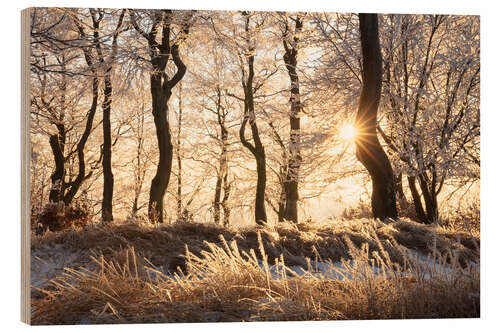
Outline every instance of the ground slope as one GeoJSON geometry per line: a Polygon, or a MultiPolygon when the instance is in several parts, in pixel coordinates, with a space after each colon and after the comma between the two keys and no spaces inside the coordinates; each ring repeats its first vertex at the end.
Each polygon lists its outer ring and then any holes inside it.
{"type": "Polygon", "coordinates": [[[225,229],[211,224],[181,223],[159,226],[121,223],[35,236],[32,243],[33,322],[39,324],[58,323],[151,322],[282,320],[462,317],[479,317],[479,239],[473,235],[407,221],[394,221],[387,223],[369,219],[359,219],[325,224],[310,223],[297,225],[284,223],[273,226],[242,229],[225,229]],[[296,274],[300,272],[316,270],[311,263],[327,268],[342,267],[349,279],[332,278],[332,274],[296,274]]]}

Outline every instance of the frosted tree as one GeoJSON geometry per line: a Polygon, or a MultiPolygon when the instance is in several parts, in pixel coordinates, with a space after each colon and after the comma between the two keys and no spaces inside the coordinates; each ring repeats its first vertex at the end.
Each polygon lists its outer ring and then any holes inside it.
{"type": "Polygon", "coordinates": [[[135,29],[147,42],[148,53],[150,65],[150,88],[152,100],[152,112],[156,129],[159,153],[157,171],[151,183],[148,210],[148,214],[151,221],[163,222],[163,199],[170,179],[173,155],[173,147],[170,129],[170,124],[167,116],[168,110],[168,102],[172,94],[173,89],[183,77],[186,71],[186,67],[180,55],[180,47],[184,39],[188,36],[191,23],[192,12],[165,10],[130,10],[132,24],[135,29]],[[166,70],[168,62],[172,61],[177,71],[170,78],[166,70]]]}
{"type": "Polygon", "coordinates": [[[384,97],[383,101],[386,111],[385,128],[379,127],[379,131],[391,152],[397,167],[406,173],[418,220],[428,223],[435,222],[438,218],[438,196],[447,182],[456,186],[469,183],[479,179],[479,21],[477,17],[465,16],[421,15],[390,15],[384,18],[384,49],[385,53],[384,68],[384,97]]]}
{"type": "Polygon", "coordinates": [[[302,108],[301,104],[299,79],[297,67],[299,43],[303,27],[303,14],[298,14],[295,16],[284,14],[281,15],[279,24],[282,32],[284,53],[283,57],[290,80],[290,111],[289,115],[290,129],[290,134],[289,145],[285,170],[286,174],[284,182],[284,194],[285,199],[283,215],[278,217],[279,220],[284,219],[297,223],[298,219],[297,204],[299,197],[298,185],[299,181],[299,172],[301,159],[300,152],[300,113],[302,108]]]}
{"type": "MultiPolygon", "coordinates": [[[[98,23],[89,29],[81,21],[82,17],[88,13],[68,9],[60,11],[53,9],[46,14],[51,18],[48,29],[41,22],[32,25],[44,33],[32,31],[34,47],[32,72],[34,77],[35,92],[32,96],[32,118],[40,125],[39,129],[49,135],[49,142],[54,161],[54,171],[51,177],[52,185],[48,199],[53,202],[63,202],[67,205],[73,201],[85,180],[89,179],[97,168],[96,164],[100,158],[93,161],[88,171],[85,154],[87,141],[94,129],[93,124],[99,101],[99,79],[96,64],[96,49],[100,36],[98,23]],[[86,112],[81,111],[90,92],[90,105],[86,112]],[[47,121],[51,128],[43,128],[47,121]]],[[[34,10],[32,19],[40,18],[44,22],[43,17],[34,10]]]]}
{"type": "Polygon", "coordinates": [[[356,140],[356,156],[369,172],[372,182],[372,211],[375,218],[397,218],[394,178],[392,167],[377,137],[377,115],[381,92],[382,80],[382,58],[380,48],[378,28],[378,14],[359,14],[359,23],[362,55],[363,83],[356,120],[356,126],[358,133],[356,140]]]}

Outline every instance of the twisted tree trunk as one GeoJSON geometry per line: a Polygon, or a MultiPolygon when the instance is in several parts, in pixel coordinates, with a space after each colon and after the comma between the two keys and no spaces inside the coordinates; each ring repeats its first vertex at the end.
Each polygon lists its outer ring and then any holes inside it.
{"type": "Polygon", "coordinates": [[[161,83],[158,82],[158,78],[152,78],[157,75],[153,73],[151,80],[152,106],[158,146],[159,156],[156,173],[152,180],[150,190],[150,196],[148,208],[148,214],[151,221],[163,223],[163,198],[169,182],[172,167],[173,149],[171,138],[169,123],[167,119],[167,101],[170,94],[163,95],[161,91],[161,83]]]}
{"type": "Polygon", "coordinates": [[[162,223],[164,219],[163,214],[163,199],[170,179],[173,156],[173,147],[168,118],[168,102],[172,94],[172,90],[186,74],[186,67],[179,54],[179,46],[182,41],[189,33],[189,24],[185,21],[181,30],[174,41],[171,41],[172,17],[172,10],[153,11],[151,31],[146,32],[137,24],[135,12],[131,9],[131,22],[135,29],[147,40],[151,64],[153,69],[150,75],[150,88],[152,99],[152,112],[155,124],[159,155],[156,173],[151,182],[148,212],[150,221],[162,223]],[[165,70],[170,55],[177,69],[175,74],[169,79],[165,70]],[[161,41],[157,42],[157,35],[161,30],[161,41]]]}
{"type": "Polygon", "coordinates": [[[356,142],[356,155],[358,159],[366,168],[372,178],[372,211],[375,218],[397,218],[394,176],[391,164],[380,143],[377,136],[377,112],[381,94],[382,68],[381,54],[378,31],[378,19],[376,14],[360,14],[360,35],[363,60],[363,85],[356,120],[356,125],[359,133],[356,142]]]}

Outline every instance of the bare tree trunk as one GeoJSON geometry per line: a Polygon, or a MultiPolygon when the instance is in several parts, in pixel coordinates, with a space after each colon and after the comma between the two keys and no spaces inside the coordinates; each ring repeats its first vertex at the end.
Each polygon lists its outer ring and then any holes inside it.
{"type": "Polygon", "coordinates": [[[186,70],[186,66],[180,57],[179,52],[179,42],[189,34],[189,25],[184,21],[182,30],[178,33],[177,38],[173,43],[171,40],[172,14],[171,10],[154,11],[154,16],[152,19],[152,26],[149,32],[144,31],[136,22],[135,12],[131,9],[131,22],[134,27],[148,42],[150,60],[153,67],[153,71],[150,75],[150,87],[152,99],[152,112],[156,129],[156,134],[159,153],[159,158],[156,173],[152,180],[150,190],[150,197],[148,207],[148,214],[150,221],[162,223],[164,221],[163,214],[163,200],[170,178],[172,166],[173,152],[173,147],[169,123],[167,118],[168,106],[167,104],[172,94],[172,90],[180,81],[184,77],[186,70]],[[165,71],[170,55],[177,69],[177,71],[170,80],[165,71]],[[162,34],[161,42],[157,42],[156,38],[160,29],[162,34]]]}
{"type": "MultiPolygon", "coordinates": [[[[117,40],[119,35],[125,12],[125,10],[122,10],[113,36],[112,45],[112,49],[109,61],[106,70],[104,78],[104,99],[102,107],[103,111],[103,146],[102,150],[103,156],[102,160],[103,174],[103,191],[102,208],[101,213],[103,222],[108,222],[113,221],[113,215],[112,211],[113,205],[113,197],[114,177],[112,171],[112,149],[111,126],[111,120],[112,88],[111,76],[117,50],[117,40]]],[[[104,57],[102,53],[100,42],[95,46],[100,59],[101,64],[105,63],[104,57]]],[[[98,23],[95,14],[95,10],[91,10],[94,26],[98,29],[98,23]]],[[[98,14],[101,15],[102,11],[98,14]]]]}
{"type": "MultiPolygon", "coordinates": [[[[148,213],[149,217],[152,221],[162,223],[163,221],[163,198],[169,182],[172,167],[173,149],[169,125],[167,118],[167,100],[161,92],[161,84],[153,77],[157,75],[152,73],[151,83],[151,87],[154,121],[156,129],[156,134],[159,152],[159,158],[156,173],[152,180],[150,190],[150,196],[148,208],[148,213]]],[[[161,79],[157,77],[158,81],[161,79]]]]}
{"type": "MultiPolygon", "coordinates": [[[[61,91],[60,104],[63,106],[58,117],[58,121],[54,123],[57,129],[57,134],[51,135],[49,141],[54,160],[55,168],[51,176],[51,189],[49,193],[49,202],[58,202],[63,200],[65,188],[65,179],[66,173],[65,164],[66,160],[64,153],[66,142],[66,128],[64,124],[65,112],[64,108],[66,99],[66,95],[65,95],[67,86],[66,77],[63,76],[63,80],[60,86],[61,91]]],[[[63,55],[60,63],[63,71],[66,69],[66,57],[63,55]]],[[[43,86],[42,91],[45,91],[45,86],[43,86]]],[[[46,100],[42,99],[42,103],[46,100]]],[[[45,84],[45,79],[44,81],[43,85],[45,84]]]]}
{"type": "Polygon", "coordinates": [[[51,182],[52,186],[49,195],[49,202],[58,202],[62,200],[63,193],[63,186],[65,171],[65,159],[63,153],[64,146],[63,142],[63,138],[61,137],[61,133],[50,136],[49,140],[55,164],[55,169],[51,176],[51,182]]]}
{"type": "Polygon", "coordinates": [[[257,178],[257,182],[255,200],[255,207],[254,214],[256,223],[262,225],[267,222],[267,216],[265,208],[265,198],[266,176],[265,152],[258,133],[258,129],[255,122],[255,116],[252,112],[248,111],[245,114],[240,130],[240,139],[242,143],[253,155],[256,161],[257,178]],[[250,117],[254,118],[250,122],[255,146],[252,146],[245,138],[245,134],[244,134],[246,125],[250,117]]]}
{"type": "Polygon", "coordinates": [[[359,135],[356,141],[356,156],[369,172],[372,180],[372,211],[375,218],[397,218],[394,177],[391,164],[377,137],[377,113],[381,92],[382,65],[378,31],[378,19],[376,14],[360,14],[360,32],[363,61],[363,85],[356,120],[359,135]]]}
{"type": "Polygon", "coordinates": [[[287,220],[297,223],[298,219],[297,206],[297,202],[299,198],[298,189],[299,175],[299,171],[301,159],[300,152],[300,119],[299,114],[301,110],[299,83],[299,78],[297,72],[297,44],[299,39],[297,34],[301,32],[303,24],[301,17],[297,16],[295,20],[295,34],[293,38],[293,43],[289,46],[287,41],[283,39],[283,44],[285,53],[283,58],[287,68],[291,83],[290,94],[291,108],[289,117],[290,125],[290,135],[289,152],[286,179],[284,184],[285,190],[285,207],[283,217],[287,220]]]}
{"type": "Polygon", "coordinates": [[[427,222],[427,218],[422,205],[420,195],[416,187],[416,181],[415,176],[408,176],[408,180],[409,186],[412,196],[415,209],[415,212],[420,222],[427,222]]]}
{"type": "Polygon", "coordinates": [[[395,183],[396,197],[398,201],[400,206],[403,210],[408,208],[409,205],[403,189],[403,180],[402,173],[398,173],[398,174],[395,178],[395,183]]]}
{"type": "Polygon", "coordinates": [[[422,195],[424,199],[426,211],[426,219],[425,223],[434,223],[438,218],[438,214],[437,197],[433,189],[429,189],[429,184],[423,175],[419,175],[418,177],[420,188],[422,192],[422,195]]]}
{"type": "Polygon", "coordinates": [[[228,182],[228,161],[227,157],[228,143],[228,131],[226,125],[226,117],[227,113],[222,104],[222,91],[218,85],[216,88],[217,96],[215,100],[215,108],[217,117],[217,121],[220,129],[220,135],[217,137],[220,148],[219,161],[219,166],[217,171],[217,175],[214,200],[213,204],[214,210],[214,224],[221,224],[221,206],[224,211],[224,216],[223,225],[228,227],[229,221],[229,212],[230,212],[227,201],[229,196],[230,186],[228,182]],[[224,192],[224,195],[221,201],[222,192],[224,192]]]}
{"type": "Polygon", "coordinates": [[[144,104],[141,110],[141,114],[138,120],[137,140],[136,163],[134,191],[134,196],[132,210],[132,216],[136,217],[139,209],[138,204],[139,199],[144,181],[146,170],[145,164],[141,163],[141,158],[144,140],[144,104]]]}
{"type": "Polygon", "coordinates": [[[92,93],[93,97],[92,100],[92,104],[88,113],[87,118],[85,129],[77,145],[78,167],[78,173],[76,177],[73,181],[68,184],[69,188],[68,192],[64,196],[63,202],[67,205],[72,202],[81,185],[85,179],[89,177],[91,174],[90,172],[87,176],[85,173],[86,168],[85,165],[85,156],[84,149],[89,136],[92,129],[92,126],[97,107],[98,95],[98,79],[96,75],[92,80],[92,93]]]}
{"type": "Polygon", "coordinates": [[[286,196],[286,192],[285,183],[284,185],[286,175],[284,172],[279,175],[283,177],[280,180],[280,185],[281,189],[280,194],[278,205],[278,221],[282,223],[285,219],[286,196]]]}
{"type": "Polygon", "coordinates": [[[257,149],[257,153],[256,157],[257,163],[257,185],[256,192],[255,213],[255,217],[256,223],[261,224],[267,223],[267,216],[265,206],[265,199],[266,177],[266,170],[265,153],[263,147],[261,149],[257,149]]]}
{"type": "MultiPolygon", "coordinates": [[[[85,156],[84,149],[91,132],[94,118],[96,112],[99,94],[99,81],[92,58],[91,52],[89,48],[83,47],[82,49],[87,65],[91,72],[92,76],[92,103],[87,115],[87,119],[84,130],[77,145],[78,169],[78,173],[75,179],[69,183],[63,185],[70,189],[64,194],[63,202],[67,205],[72,202],[81,185],[85,179],[91,176],[92,171],[86,175],[85,156]]],[[[99,41],[99,24],[94,24],[93,43],[96,48],[99,41]]],[[[85,32],[83,27],[80,22],[75,21],[81,38],[85,38],[85,32]]]]}
{"type": "Polygon", "coordinates": [[[112,171],[111,158],[112,160],[111,139],[111,118],[110,120],[112,97],[112,87],[110,73],[108,72],[105,77],[104,82],[105,85],[104,90],[103,113],[103,157],[102,161],[103,173],[103,187],[102,210],[102,221],[105,222],[113,221],[112,204],[113,195],[114,177],[112,171]]]}
{"type": "Polygon", "coordinates": [[[182,81],[179,85],[178,109],[177,139],[176,146],[177,152],[176,156],[177,158],[177,166],[178,170],[177,179],[177,218],[180,219],[182,214],[182,169],[181,148],[181,144],[180,137],[181,139],[182,117],[182,81]]]}
{"type": "Polygon", "coordinates": [[[133,202],[132,211],[132,217],[136,217],[137,216],[138,208],[138,200],[139,198],[137,194],[135,194],[133,202]]]}
{"type": "Polygon", "coordinates": [[[221,170],[219,170],[216,181],[215,194],[213,206],[214,206],[214,222],[216,225],[220,224],[220,216],[221,218],[220,211],[221,202],[222,183],[223,179],[221,174],[221,170]]]}
{"type": "Polygon", "coordinates": [[[230,226],[229,225],[230,217],[230,213],[231,209],[230,209],[228,201],[230,193],[231,184],[229,183],[228,176],[228,166],[226,161],[226,171],[223,178],[223,183],[224,195],[222,201],[222,205],[224,213],[224,217],[223,224],[226,227],[230,226]]]}
{"type": "MultiPolygon", "coordinates": [[[[229,195],[228,172],[227,149],[227,145],[228,133],[226,128],[223,123],[220,124],[221,130],[221,154],[219,160],[219,168],[217,176],[215,193],[214,204],[214,222],[219,225],[221,218],[221,205],[224,210],[226,215],[229,211],[226,209],[227,201],[229,195]],[[221,200],[222,191],[224,191],[224,195],[222,201],[221,200]]],[[[229,218],[225,216],[224,225],[229,218]]]]}
{"type": "MultiPolygon", "coordinates": [[[[240,140],[245,148],[249,150],[256,160],[257,182],[255,200],[255,222],[260,225],[267,223],[267,217],[265,205],[266,171],[266,161],[265,150],[260,138],[259,132],[256,121],[254,106],[254,93],[253,89],[254,69],[254,54],[255,48],[251,45],[248,51],[248,76],[246,82],[243,78],[242,83],[245,95],[244,102],[244,117],[239,132],[240,140]],[[245,137],[245,130],[248,122],[251,129],[254,145],[247,141],[245,137]]],[[[244,13],[245,23],[245,30],[248,34],[250,30],[250,17],[248,13],[244,13]]],[[[247,40],[249,46],[251,40],[247,40]]]]}

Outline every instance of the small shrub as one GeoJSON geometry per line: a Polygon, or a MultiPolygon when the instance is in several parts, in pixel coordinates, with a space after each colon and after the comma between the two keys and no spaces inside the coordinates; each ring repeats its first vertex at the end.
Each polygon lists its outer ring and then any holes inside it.
{"type": "Polygon", "coordinates": [[[89,224],[90,220],[90,209],[85,203],[77,201],[69,205],[65,205],[63,202],[53,203],[48,203],[36,220],[38,229],[44,231],[48,230],[53,231],[60,231],[68,229],[72,227],[82,228],[89,224]]]}

